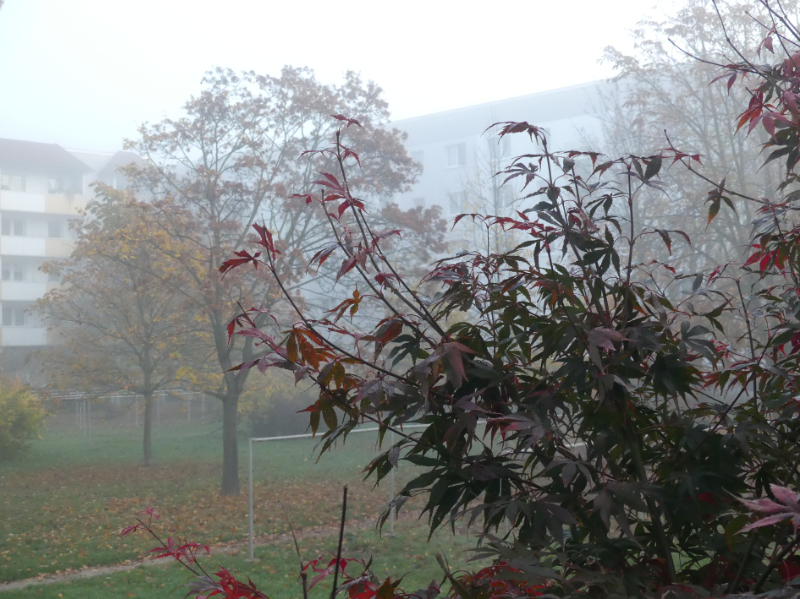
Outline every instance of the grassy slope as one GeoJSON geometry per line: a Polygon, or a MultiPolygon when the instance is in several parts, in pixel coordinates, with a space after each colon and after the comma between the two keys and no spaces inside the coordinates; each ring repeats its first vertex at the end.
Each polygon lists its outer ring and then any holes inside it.
{"type": "MultiPolygon", "coordinates": [[[[153,545],[145,538],[119,537],[119,529],[133,522],[137,513],[150,504],[162,515],[161,530],[207,544],[245,539],[247,532],[247,495],[229,499],[217,495],[221,440],[218,426],[179,425],[155,429],[156,467],[141,468],[140,430],[94,431],[91,438],[57,432],[45,433],[26,455],[0,468],[0,580],[14,580],[86,565],[113,564],[138,557],[153,545]]],[[[349,520],[374,518],[389,494],[386,487],[373,491],[370,484],[362,485],[360,471],[375,453],[373,434],[351,437],[344,448],[324,457],[318,464],[312,454],[315,441],[296,441],[256,445],[255,467],[256,528],[261,533],[286,532],[287,525],[278,501],[282,499],[296,528],[337,525],[342,484],[350,484],[349,520]]],[[[240,449],[242,484],[246,490],[246,443],[240,449]]]]}
{"type": "MultiPolygon", "coordinates": [[[[465,536],[454,538],[446,533],[436,534],[430,544],[426,542],[426,534],[422,527],[403,523],[398,525],[395,536],[379,538],[373,529],[346,534],[343,552],[345,556],[374,554],[373,572],[380,578],[405,576],[401,586],[409,592],[426,586],[433,580],[441,581],[442,573],[432,556],[435,552],[444,550],[452,566],[464,565],[468,540],[465,536]]],[[[128,572],[67,583],[36,587],[3,593],[3,599],[31,599],[35,597],[70,599],[92,599],[184,597],[186,590],[179,587],[186,583],[189,574],[178,565],[161,568],[141,568],[128,572]]],[[[292,543],[258,548],[256,557],[261,559],[258,563],[248,563],[240,556],[213,556],[204,561],[208,570],[221,564],[243,578],[251,577],[260,589],[273,599],[299,599],[302,594],[297,582],[298,562],[292,543]]],[[[300,540],[301,551],[305,560],[328,554],[335,549],[336,536],[300,540]]],[[[331,580],[327,580],[309,593],[310,599],[320,599],[329,596],[331,580]]]]}

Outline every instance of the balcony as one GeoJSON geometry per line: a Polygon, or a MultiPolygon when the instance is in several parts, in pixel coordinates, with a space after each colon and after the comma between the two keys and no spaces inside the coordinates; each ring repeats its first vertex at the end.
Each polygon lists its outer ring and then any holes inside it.
{"type": "Polygon", "coordinates": [[[44,257],[48,256],[47,251],[47,241],[57,241],[39,238],[16,236],[4,236],[0,238],[0,253],[4,256],[21,256],[44,257]]]}
{"type": "Polygon", "coordinates": [[[74,241],[69,239],[56,239],[32,237],[10,236],[2,236],[0,239],[0,255],[5,256],[18,256],[35,257],[58,258],[66,258],[70,256],[74,247],[74,241]]]}
{"type": "Polygon", "coordinates": [[[44,212],[51,214],[64,214],[72,216],[78,216],[78,213],[85,208],[87,203],[86,198],[79,194],[48,194],[44,196],[44,212]]]}
{"type": "Polygon", "coordinates": [[[0,210],[28,212],[45,212],[45,194],[32,193],[2,190],[0,193],[0,210]]]}
{"type": "Polygon", "coordinates": [[[5,301],[21,301],[32,302],[44,296],[48,289],[48,283],[44,282],[40,283],[32,282],[4,281],[0,286],[0,300],[5,301]]]}
{"type": "Polygon", "coordinates": [[[22,192],[3,190],[0,194],[0,210],[10,211],[56,214],[75,216],[86,207],[87,202],[85,197],[80,194],[65,194],[59,193],[51,194],[22,192]]]}
{"type": "Polygon", "coordinates": [[[74,242],[69,239],[45,239],[45,255],[49,258],[65,258],[70,256],[74,247],[74,242]]]}
{"type": "Polygon", "coordinates": [[[47,327],[2,327],[1,331],[2,347],[20,347],[43,346],[47,344],[47,327]]]}

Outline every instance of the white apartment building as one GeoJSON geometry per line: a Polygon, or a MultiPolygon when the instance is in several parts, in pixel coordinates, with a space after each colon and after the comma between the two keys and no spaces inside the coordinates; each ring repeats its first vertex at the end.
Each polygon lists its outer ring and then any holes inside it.
{"type": "Polygon", "coordinates": [[[32,348],[47,344],[47,329],[28,312],[28,307],[59,282],[40,271],[43,262],[70,256],[72,241],[68,223],[87,205],[84,193],[85,179],[92,169],[58,145],[16,140],[0,139],[0,314],[0,343],[5,357],[14,362],[14,355],[27,352],[5,351],[11,348],[32,348]]]}
{"type": "Polygon", "coordinates": [[[27,309],[60,281],[42,272],[41,267],[44,262],[68,257],[72,251],[74,236],[68,224],[86,207],[92,181],[100,180],[118,188],[126,187],[116,171],[119,166],[133,161],[137,156],[126,152],[109,153],[68,151],[58,145],[0,138],[0,344],[4,366],[10,373],[24,368],[24,357],[32,350],[46,345],[48,341],[47,329],[27,309]]]}
{"type": "Polygon", "coordinates": [[[598,92],[609,83],[600,81],[396,121],[391,125],[409,134],[405,145],[412,158],[423,165],[423,173],[411,191],[390,198],[402,208],[441,206],[444,217],[450,220],[458,213],[486,210],[486,206],[474,206],[479,196],[510,208],[518,198],[518,188],[513,185],[500,187],[498,179],[492,182],[492,176],[517,155],[538,151],[525,134],[509,135],[499,142],[497,132],[485,130],[496,122],[523,121],[546,129],[551,150],[587,149],[587,142],[602,138],[601,123],[597,116],[598,92]]]}

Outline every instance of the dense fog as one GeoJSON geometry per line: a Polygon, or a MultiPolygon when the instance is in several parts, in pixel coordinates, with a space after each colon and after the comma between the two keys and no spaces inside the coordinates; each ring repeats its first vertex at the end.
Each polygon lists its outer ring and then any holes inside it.
{"type": "MultiPolygon", "coordinates": [[[[677,520],[659,490],[660,479],[685,480],[658,464],[669,443],[646,436],[668,421],[700,455],[692,434],[737,441],[736,459],[751,455],[750,428],[765,432],[771,452],[791,452],[795,417],[758,423],[733,410],[748,397],[770,419],[797,399],[789,384],[797,347],[795,261],[798,89],[779,87],[798,75],[797,2],[787,2],[778,20],[765,2],[750,4],[688,0],[649,5],[631,0],[470,4],[451,2],[289,2],[149,0],[124,4],[87,0],[0,1],[0,596],[73,598],[178,596],[191,575],[190,595],[202,597],[231,572],[261,581],[272,597],[303,597],[307,578],[338,571],[337,550],[377,559],[374,575],[341,574],[352,599],[394,598],[377,580],[404,576],[407,591],[443,575],[432,556],[443,550],[454,572],[464,572],[478,535],[493,549],[477,556],[483,575],[466,579],[476,593],[499,568],[583,542],[612,547],[621,571],[658,562],[666,582],[721,588],[703,568],[720,563],[733,572],[727,590],[759,590],[795,543],[752,539],[750,549],[772,551],[755,582],[744,575],[749,559],[728,533],[729,553],[685,549],[699,537],[677,520]],[[208,572],[151,566],[150,547],[181,560],[209,544],[208,572]],[[622,434],[602,419],[615,400],[622,434]],[[585,499],[583,516],[572,517],[572,496],[585,499]],[[758,76],[778,83],[748,88],[758,76]]],[[[759,498],[782,467],[766,460],[719,492],[715,509],[747,491],[759,498]]],[[[536,596],[556,578],[537,586],[492,586],[492,597],[536,596]]],[[[580,576],[615,572],[600,551],[587,558],[580,576]]],[[[690,482],[685,501],[713,503],[703,485],[690,482]]],[[[540,562],[501,580],[530,580],[540,562]]],[[[445,579],[451,598],[462,593],[448,569],[445,579]]],[[[566,576],[572,557],[554,570],[566,576]]]]}

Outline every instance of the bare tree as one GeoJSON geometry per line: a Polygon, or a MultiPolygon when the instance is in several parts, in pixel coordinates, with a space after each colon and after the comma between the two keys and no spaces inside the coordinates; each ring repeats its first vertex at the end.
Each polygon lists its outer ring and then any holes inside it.
{"type": "MultiPolygon", "coordinates": [[[[295,196],[316,193],[317,170],[325,172],[335,164],[335,157],[319,151],[329,147],[338,122],[329,115],[346,114],[359,120],[362,126],[349,127],[342,141],[369,150],[353,178],[368,195],[363,201],[406,189],[420,169],[406,154],[401,132],[384,128],[390,114],[380,88],[349,72],[340,86],[318,84],[310,70],[285,67],[279,78],[220,69],[206,76],[202,93],[185,104],[183,117],[140,128],[141,138],[127,145],[146,159],[147,165],[130,167],[127,171],[139,193],[150,198],[146,213],[155,227],[160,227],[170,239],[182,240],[176,252],[169,244],[158,248],[180,274],[178,291],[205,316],[221,376],[219,387],[210,391],[223,404],[223,457],[222,494],[239,494],[237,435],[238,404],[250,370],[236,366],[259,358],[252,337],[230,335],[232,322],[239,312],[257,302],[265,305],[258,322],[265,326],[283,322],[290,309],[273,280],[263,273],[240,270],[222,275],[220,266],[238,251],[242,257],[260,237],[271,236],[284,256],[280,273],[287,292],[299,304],[305,303],[304,289],[319,290],[326,272],[308,274],[307,256],[325,249],[325,229],[330,218],[341,216],[295,196]]],[[[390,213],[382,212],[388,225],[390,213]]]]}
{"type": "MultiPolygon", "coordinates": [[[[775,166],[757,168],[765,160],[760,151],[766,139],[762,131],[736,131],[737,116],[749,98],[744,87],[710,83],[721,74],[716,67],[706,62],[729,63],[738,60],[726,38],[752,60],[759,61],[766,29],[758,23],[770,21],[763,6],[755,2],[689,0],[676,14],[663,21],[644,20],[632,33],[635,44],[635,55],[626,55],[613,48],[606,48],[605,57],[619,73],[615,83],[603,94],[599,115],[604,123],[604,140],[610,155],[652,153],[653,149],[670,145],[687,153],[699,155],[704,176],[755,197],[767,196],[778,182],[780,174],[775,166]]],[[[747,224],[753,219],[749,206],[740,206],[737,211],[722,211],[714,227],[706,230],[709,183],[680,168],[663,172],[664,191],[653,190],[637,207],[636,221],[644,225],[665,230],[682,229],[692,238],[692,248],[676,239],[674,263],[687,273],[709,270],[714,265],[741,256],[751,236],[747,224]]],[[[663,245],[654,237],[654,243],[641,248],[653,258],[663,258],[663,245]]],[[[786,6],[796,13],[798,3],[792,0],[786,6]]]]}

